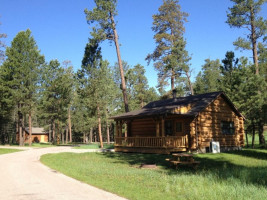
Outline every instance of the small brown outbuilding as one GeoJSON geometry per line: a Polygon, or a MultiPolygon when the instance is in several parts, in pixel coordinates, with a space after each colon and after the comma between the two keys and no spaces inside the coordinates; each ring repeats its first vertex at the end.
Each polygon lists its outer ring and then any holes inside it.
{"type": "Polygon", "coordinates": [[[244,117],[237,109],[227,96],[222,92],[212,92],[203,94],[176,98],[175,96],[170,99],[155,101],[149,103],[141,109],[133,111],[112,117],[116,122],[115,151],[120,152],[133,152],[156,153],[161,153],[166,154],[174,152],[189,151],[200,151],[204,152],[209,149],[211,140],[219,142],[221,150],[234,149],[238,149],[244,146],[244,117]],[[123,131],[124,126],[128,128],[123,131]]]}
{"type": "MultiPolygon", "coordinates": [[[[48,132],[43,129],[45,128],[36,127],[32,127],[32,142],[38,143],[41,142],[48,142],[48,136],[49,136],[48,132]]],[[[23,142],[28,143],[29,141],[29,128],[25,128],[25,141],[23,142]]],[[[17,132],[16,139],[17,137],[17,142],[19,142],[19,136],[17,132]]]]}

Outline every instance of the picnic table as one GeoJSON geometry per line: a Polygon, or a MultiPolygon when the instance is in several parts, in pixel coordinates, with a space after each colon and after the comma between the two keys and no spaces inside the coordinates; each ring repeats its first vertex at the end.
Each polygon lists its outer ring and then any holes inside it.
{"type": "Polygon", "coordinates": [[[199,161],[195,161],[192,154],[184,153],[174,153],[173,155],[172,153],[172,158],[170,159],[165,159],[170,162],[171,165],[176,167],[177,170],[178,166],[179,165],[187,165],[192,166],[195,170],[200,162],[199,161]]]}

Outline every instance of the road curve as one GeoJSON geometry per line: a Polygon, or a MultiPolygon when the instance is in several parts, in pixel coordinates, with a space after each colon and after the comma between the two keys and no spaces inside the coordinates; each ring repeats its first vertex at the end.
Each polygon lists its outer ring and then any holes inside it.
{"type": "Polygon", "coordinates": [[[0,155],[0,200],[103,200],[123,200],[124,198],[118,196],[81,182],[64,175],[41,164],[39,160],[41,155],[49,153],[70,152],[87,152],[91,150],[81,150],[71,149],[71,147],[53,147],[49,148],[27,148],[23,151],[14,153],[0,155]]]}

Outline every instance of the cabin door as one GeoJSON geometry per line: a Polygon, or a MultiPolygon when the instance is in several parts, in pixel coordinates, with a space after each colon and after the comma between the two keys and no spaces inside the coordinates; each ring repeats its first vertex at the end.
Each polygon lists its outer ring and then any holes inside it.
{"type": "Polygon", "coordinates": [[[173,134],[173,121],[171,120],[166,120],[165,123],[164,127],[165,125],[165,135],[168,136],[172,136],[173,134]]]}
{"type": "Polygon", "coordinates": [[[180,136],[184,136],[185,135],[184,126],[184,121],[182,120],[175,120],[175,125],[174,123],[175,129],[174,127],[175,131],[175,135],[180,136]]]}

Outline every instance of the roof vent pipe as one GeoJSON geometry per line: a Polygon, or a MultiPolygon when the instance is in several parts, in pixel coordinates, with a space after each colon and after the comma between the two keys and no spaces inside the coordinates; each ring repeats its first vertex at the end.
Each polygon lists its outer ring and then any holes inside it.
{"type": "Polygon", "coordinates": [[[175,89],[172,90],[173,98],[176,98],[177,90],[175,89]]]}

